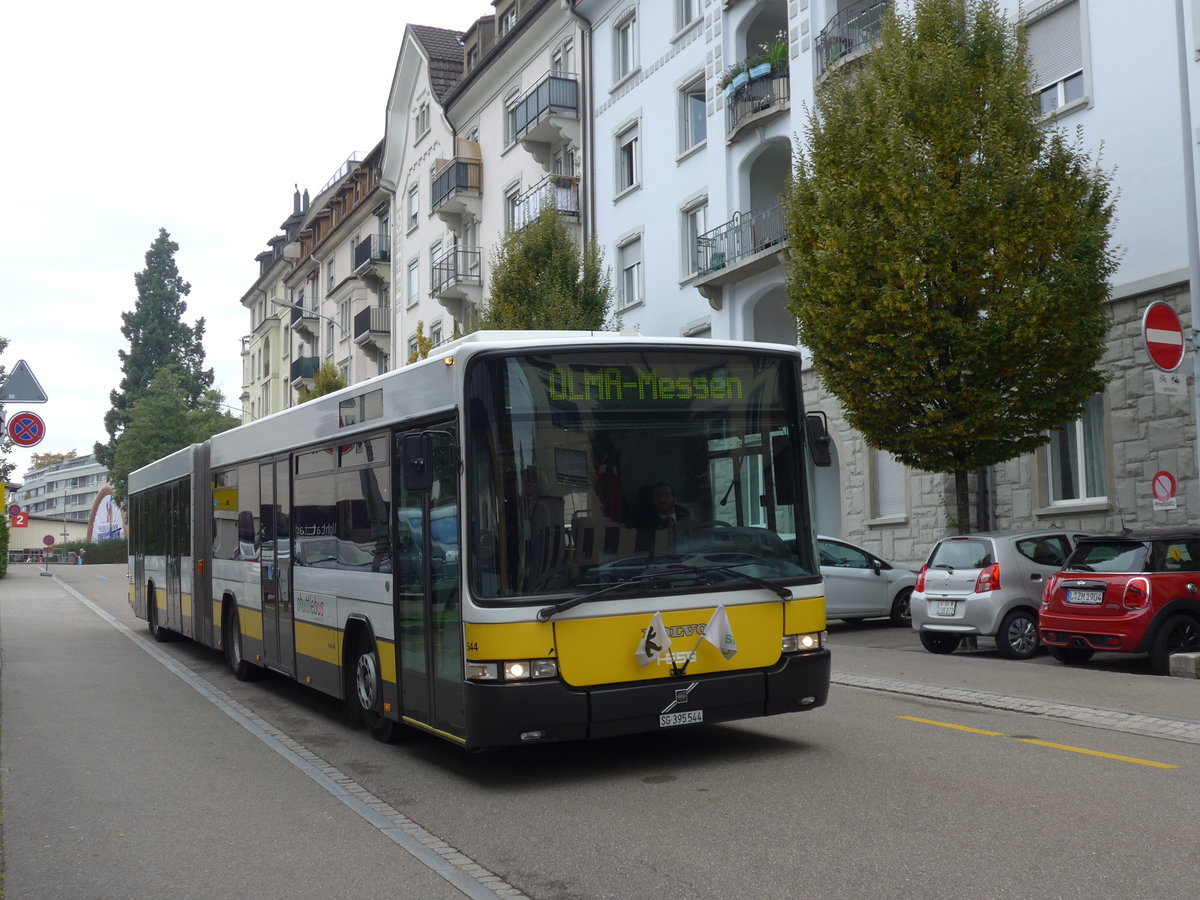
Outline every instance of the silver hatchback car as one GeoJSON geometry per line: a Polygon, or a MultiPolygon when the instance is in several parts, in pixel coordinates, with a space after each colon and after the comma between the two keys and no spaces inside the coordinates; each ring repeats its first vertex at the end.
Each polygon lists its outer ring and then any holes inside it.
{"type": "Polygon", "coordinates": [[[1011,659],[1029,659],[1039,650],[1038,615],[1045,581],[1062,566],[1078,539],[1087,533],[1056,530],[969,534],[945,538],[937,543],[919,574],[911,600],[911,622],[926,650],[943,654],[954,652],[964,636],[994,636],[1000,654],[1011,659]]]}

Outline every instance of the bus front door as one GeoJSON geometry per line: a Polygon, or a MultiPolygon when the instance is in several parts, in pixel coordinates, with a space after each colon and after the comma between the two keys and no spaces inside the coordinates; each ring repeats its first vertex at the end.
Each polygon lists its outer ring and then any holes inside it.
{"type": "Polygon", "coordinates": [[[295,671],[293,612],[290,584],[291,541],[289,490],[289,462],[286,457],[260,465],[261,545],[261,563],[262,621],[264,649],[264,662],[271,668],[293,676],[295,671]]]}
{"type": "Polygon", "coordinates": [[[396,626],[401,705],[405,718],[456,738],[464,736],[463,642],[461,622],[458,469],[456,427],[452,421],[433,424],[425,428],[395,434],[395,545],[394,549],[396,626]],[[419,470],[423,473],[419,478],[409,477],[419,470]]]}

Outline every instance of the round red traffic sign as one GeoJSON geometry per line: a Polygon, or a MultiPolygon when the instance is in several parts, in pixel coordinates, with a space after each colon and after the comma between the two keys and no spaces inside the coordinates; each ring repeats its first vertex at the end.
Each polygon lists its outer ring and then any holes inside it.
{"type": "Polygon", "coordinates": [[[15,444],[22,447],[31,447],[39,443],[45,436],[45,425],[41,417],[31,412],[24,411],[13,414],[9,420],[7,427],[8,434],[15,444]]]}
{"type": "Polygon", "coordinates": [[[53,545],[55,543],[55,539],[53,535],[47,535],[43,537],[43,544],[48,547],[53,545]]]}
{"type": "Polygon", "coordinates": [[[1145,345],[1151,359],[1160,370],[1170,372],[1178,368],[1183,360],[1185,345],[1183,329],[1179,319],[1173,308],[1163,301],[1156,301],[1148,306],[1143,318],[1142,331],[1145,345]]]}
{"type": "Polygon", "coordinates": [[[1177,489],[1177,485],[1175,479],[1169,472],[1163,471],[1159,471],[1153,476],[1152,489],[1154,499],[1161,501],[1166,501],[1174,497],[1177,489]]]}

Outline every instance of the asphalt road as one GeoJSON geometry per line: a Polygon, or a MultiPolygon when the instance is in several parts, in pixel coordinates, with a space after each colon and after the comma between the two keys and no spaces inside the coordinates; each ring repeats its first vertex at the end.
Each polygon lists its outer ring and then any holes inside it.
{"type": "Polygon", "coordinates": [[[398,897],[669,898],[788,897],[1192,897],[1200,749],[1200,683],[1152,676],[1143,661],[1124,659],[1088,668],[1065,668],[1044,657],[1024,664],[1003,660],[991,649],[940,657],[925,653],[910,632],[873,622],[831,626],[835,676],[828,707],[798,715],[588,743],[469,754],[418,732],[389,747],[346,725],[337,704],[277,677],[246,684],[231,678],[218,654],[185,641],[154,645],[126,604],[123,566],[59,567],[51,579],[19,565],[0,584],[3,707],[0,716],[7,891],[10,898],[398,897]]]}

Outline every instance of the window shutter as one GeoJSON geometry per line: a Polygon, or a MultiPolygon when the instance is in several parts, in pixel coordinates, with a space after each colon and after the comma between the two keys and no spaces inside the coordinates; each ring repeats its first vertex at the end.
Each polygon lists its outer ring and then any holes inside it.
{"type": "Polygon", "coordinates": [[[905,516],[905,467],[892,454],[882,450],[872,450],[873,472],[873,491],[875,503],[874,513],[876,518],[905,516]]]}
{"type": "Polygon", "coordinates": [[[1030,23],[1027,28],[1028,53],[1033,80],[1036,87],[1053,84],[1082,69],[1082,51],[1080,10],[1078,0],[1073,1],[1030,23]]]}

